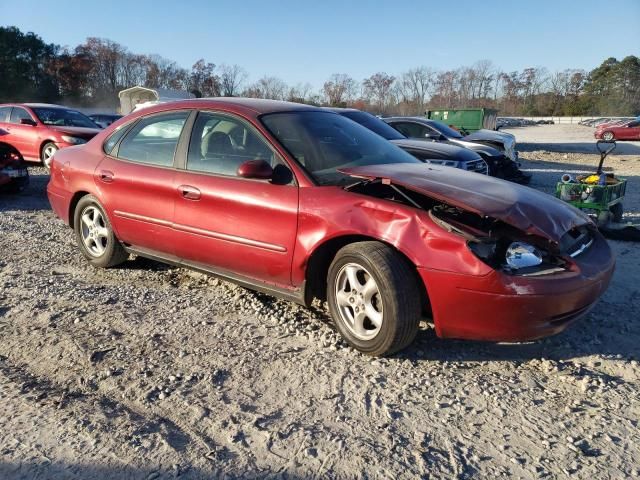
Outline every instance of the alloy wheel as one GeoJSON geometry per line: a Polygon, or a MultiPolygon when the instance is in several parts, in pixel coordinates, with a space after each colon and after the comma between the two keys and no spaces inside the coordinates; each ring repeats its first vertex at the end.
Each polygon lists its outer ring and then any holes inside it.
{"type": "Polygon", "coordinates": [[[354,263],[347,263],[339,270],[335,284],[335,297],[339,313],[345,325],[355,337],[361,340],[369,340],[375,337],[379,332],[383,322],[383,304],[379,288],[373,276],[361,265],[354,263]]]}
{"type": "Polygon", "coordinates": [[[94,257],[99,257],[103,255],[108,245],[109,237],[109,231],[106,225],[105,219],[101,211],[96,206],[89,206],[81,213],[81,234],[82,240],[87,251],[94,257]]]}
{"type": "Polygon", "coordinates": [[[42,158],[44,166],[48,169],[50,169],[51,161],[52,157],[58,150],[54,145],[50,144],[43,149],[43,158],[42,158]]]}

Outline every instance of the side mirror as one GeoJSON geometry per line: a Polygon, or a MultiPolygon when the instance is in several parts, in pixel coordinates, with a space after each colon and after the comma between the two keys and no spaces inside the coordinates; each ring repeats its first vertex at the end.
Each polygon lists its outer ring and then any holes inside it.
{"type": "Polygon", "coordinates": [[[429,132],[425,134],[425,138],[437,141],[441,139],[442,135],[434,132],[429,132]]]}
{"type": "Polygon", "coordinates": [[[238,167],[237,174],[240,177],[250,179],[260,179],[267,180],[273,178],[273,170],[270,164],[263,160],[247,160],[238,167]]]}
{"type": "Polygon", "coordinates": [[[27,118],[23,118],[19,121],[21,125],[25,125],[36,126],[36,122],[34,120],[27,118]]]}

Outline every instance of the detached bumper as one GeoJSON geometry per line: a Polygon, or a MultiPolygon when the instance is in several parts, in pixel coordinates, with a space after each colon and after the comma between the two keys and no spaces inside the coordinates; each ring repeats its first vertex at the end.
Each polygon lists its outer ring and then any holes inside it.
{"type": "Polygon", "coordinates": [[[578,257],[573,271],[536,277],[509,276],[495,271],[484,277],[476,277],[426,269],[418,269],[427,289],[431,302],[436,331],[439,337],[494,341],[521,341],[532,340],[560,333],[576,320],[587,314],[607,288],[614,270],[615,262],[606,240],[599,234],[590,249],[578,257]]]}

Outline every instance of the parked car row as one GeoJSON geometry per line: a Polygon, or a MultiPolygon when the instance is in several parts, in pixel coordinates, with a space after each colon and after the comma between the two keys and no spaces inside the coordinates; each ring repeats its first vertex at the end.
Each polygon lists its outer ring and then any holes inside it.
{"type": "MultiPolygon", "coordinates": [[[[519,183],[528,183],[531,177],[518,169],[514,135],[486,130],[481,130],[465,136],[440,122],[417,117],[395,117],[382,120],[367,113],[353,109],[332,109],[337,113],[364,125],[388,140],[393,142],[422,161],[487,174],[519,183]]],[[[98,133],[98,128],[107,126],[122,117],[118,115],[97,114],[88,117],[79,112],[62,106],[43,104],[9,104],[0,106],[0,125],[6,133],[1,141],[11,146],[28,162],[42,162],[48,169],[53,154],[61,148],[84,143],[98,133]]],[[[173,126],[165,125],[162,132],[148,132],[158,137],[171,136],[173,126]]]]}
{"type": "Polygon", "coordinates": [[[402,144],[430,148],[460,149],[477,156],[472,149],[402,138],[391,142],[347,117],[355,114],[284,102],[249,99],[200,99],[161,104],[135,112],[99,133],[85,145],[58,151],[53,158],[47,192],[54,212],[73,229],[81,253],[95,267],[111,267],[125,262],[130,253],[210,273],[251,288],[308,305],[316,298],[326,300],[337,329],[351,346],[369,355],[388,355],[412,343],[422,317],[432,320],[439,337],[513,341],[538,338],[559,332],[590,310],[607,287],[615,264],[609,246],[586,214],[547,194],[488,176],[420,161],[402,148],[402,144]]]}
{"type": "Polygon", "coordinates": [[[580,125],[594,127],[598,127],[604,124],[609,124],[622,123],[629,122],[635,119],[632,117],[599,117],[595,118],[589,119],[579,122],[580,125]]]}
{"type": "Polygon", "coordinates": [[[552,125],[556,123],[551,119],[542,119],[538,120],[518,118],[508,117],[498,117],[496,121],[496,129],[507,127],[517,127],[539,125],[552,125]]]}
{"type": "Polygon", "coordinates": [[[92,120],[101,128],[105,128],[113,123],[122,117],[122,115],[112,114],[92,114],[87,116],[92,120]]]}

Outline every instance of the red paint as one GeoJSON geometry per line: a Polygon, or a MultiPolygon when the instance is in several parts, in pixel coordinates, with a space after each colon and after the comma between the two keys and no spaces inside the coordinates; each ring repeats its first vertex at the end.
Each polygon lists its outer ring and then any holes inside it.
{"type": "MultiPolygon", "coordinates": [[[[429,295],[437,333],[444,337],[496,340],[518,340],[536,338],[563,330],[576,315],[583,314],[607,288],[615,263],[606,241],[597,233],[589,250],[573,259],[567,258],[570,271],[538,277],[511,276],[488,267],[469,250],[465,239],[438,226],[426,211],[399,203],[349,191],[337,186],[316,186],[289,154],[273,139],[258,120],[262,113],[315,107],[264,101],[198,99],[159,105],[135,113],[113,124],[83,147],[59,152],[54,158],[48,192],[54,211],[68,223],[71,218],[70,200],[80,191],[94,194],[104,206],[119,239],[134,246],[162,252],[184,260],[210,265],[292,291],[304,287],[310,256],[327,241],[350,235],[379,240],[395,247],[412,262],[429,295]],[[250,122],[278,152],[294,174],[295,184],[277,185],[267,180],[228,177],[138,164],[109,157],[102,152],[102,144],[115,128],[140,116],[175,109],[199,109],[228,112],[250,122]],[[102,178],[109,171],[110,181],[102,178]]],[[[352,169],[352,175],[382,178],[440,200],[502,219],[529,234],[540,236],[553,243],[570,227],[587,222],[583,216],[556,199],[517,185],[454,169],[440,168],[421,175],[402,164],[395,173],[383,166],[352,169]],[[482,182],[474,194],[473,185],[482,178],[482,182]]]]}
{"type": "Polygon", "coordinates": [[[89,140],[98,133],[99,129],[45,125],[37,116],[29,104],[0,104],[0,109],[7,107],[25,109],[34,125],[10,122],[9,114],[5,118],[0,112],[0,129],[3,133],[0,137],[0,143],[5,143],[12,146],[21,154],[25,161],[32,162],[40,162],[42,147],[47,143],[52,142],[60,149],[74,145],[67,142],[61,137],[68,136],[89,140]]]}
{"type": "Polygon", "coordinates": [[[594,133],[594,137],[597,139],[602,139],[606,133],[613,133],[613,140],[640,140],[640,121],[638,119],[619,125],[604,124],[597,127],[596,131],[594,133]]]}

